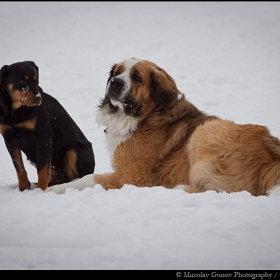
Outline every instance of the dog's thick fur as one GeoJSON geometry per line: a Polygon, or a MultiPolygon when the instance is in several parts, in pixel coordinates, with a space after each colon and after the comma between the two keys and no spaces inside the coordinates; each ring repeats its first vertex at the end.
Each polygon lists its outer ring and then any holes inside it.
{"type": "Polygon", "coordinates": [[[101,100],[97,119],[100,124],[106,126],[106,134],[114,172],[107,174],[98,174],[86,176],[82,179],[65,184],[54,186],[46,190],[62,193],[69,187],[80,189],[100,183],[106,189],[119,189],[125,184],[130,184],[142,187],[163,186],[167,188],[182,187],[188,192],[193,193],[211,190],[228,193],[242,191],[249,191],[253,196],[266,195],[275,186],[280,185],[280,140],[271,135],[266,127],[251,124],[242,125],[205,114],[188,101],[182,93],[178,90],[172,77],[161,68],[155,64],[146,60],[139,60],[132,58],[112,66],[107,84],[105,97],[101,100]]]}
{"type": "Polygon", "coordinates": [[[26,155],[28,160],[37,167],[38,178],[37,187],[44,190],[50,185],[68,182],[76,178],[80,178],[86,175],[94,172],[95,164],[95,160],[91,142],[88,141],[80,129],[58,101],[43,91],[39,84],[39,73],[38,68],[34,62],[30,61],[25,61],[8,65],[4,65],[0,71],[0,133],[3,135],[6,146],[9,152],[16,170],[19,184],[19,189],[22,191],[30,188],[30,183],[22,159],[21,151],[26,155]]]}

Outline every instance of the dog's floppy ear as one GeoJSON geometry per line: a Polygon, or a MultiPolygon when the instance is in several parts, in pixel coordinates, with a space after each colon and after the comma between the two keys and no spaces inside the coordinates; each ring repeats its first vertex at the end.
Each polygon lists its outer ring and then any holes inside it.
{"type": "Polygon", "coordinates": [[[25,61],[30,64],[36,69],[38,80],[39,82],[39,69],[37,65],[36,66],[35,62],[31,61],[25,61]]]}
{"type": "Polygon", "coordinates": [[[1,85],[4,78],[5,78],[8,72],[8,68],[9,66],[8,65],[4,65],[0,70],[0,83],[1,85]]]}
{"type": "Polygon", "coordinates": [[[158,67],[159,68],[154,68],[152,72],[151,73],[151,78],[150,91],[155,102],[157,107],[162,109],[167,108],[169,104],[173,104],[174,101],[177,100],[179,91],[178,90],[175,82],[173,78],[167,73],[162,69],[158,67]]]}
{"type": "Polygon", "coordinates": [[[109,72],[109,76],[106,84],[107,86],[109,82],[113,76],[113,73],[116,67],[116,64],[113,64],[110,71],[109,72]]]}

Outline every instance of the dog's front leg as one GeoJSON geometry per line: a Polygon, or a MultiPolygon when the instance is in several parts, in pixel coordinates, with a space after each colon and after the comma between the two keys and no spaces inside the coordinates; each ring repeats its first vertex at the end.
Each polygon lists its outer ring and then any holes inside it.
{"type": "Polygon", "coordinates": [[[52,186],[47,188],[44,192],[53,192],[58,194],[62,194],[65,193],[66,189],[72,188],[80,191],[84,189],[85,188],[89,187],[93,188],[96,184],[100,184],[105,190],[114,189],[119,189],[124,185],[121,181],[121,176],[116,173],[105,173],[103,174],[89,174],[79,179],[74,180],[68,183],[61,184],[52,186]]]}
{"type": "Polygon", "coordinates": [[[105,173],[103,174],[94,174],[96,175],[90,174],[86,175],[80,179],[76,179],[68,183],[60,184],[49,187],[44,191],[47,192],[54,192],[58,194],[62,194],[65,193],[66,189],[71,188],[82,190],[87,187],[93,187],[97,184],[100,184],[105,190],[112,189],[120,189],[123,185],[123,184],[120,179],[120,176],[116,173],[105,173]]]}
{"type": "Polygon", "coordinates": [[[14,166],[16,170],[19,184],[19,187],[20,191],[23,191],[27,189],[30,189],[30,183],[27,176],[27,172],[26,172],[22,158],[22,155],[20,150],[10,141],[5,139],[5,143],[8,151],[12,159],[14,166]]]}
{"type": "Polygon", "coordinates": [[[93,174],[89,174],[79,179],[76,179],[70,182],[56,185],[51,186],[46,189],[45,192],[53,192],[58,194],[62,194],[65,193],[66,189],[71,188],[82,190],[87,187],[94,187],[95,185],[95,183],[93,179],[93,174]]]}
{"type": "Polygon", "coordinates": [[[41,136],[37,141],[37,168],[38,180],[37,187],[43,189],[41,190],[46,190],[51,177],[51,153],[52,147],[51,134],[43,136],[41,136]]]}
{"type": "Polygon", "coordinates": [[[103,174],[96,174],[93,176],[95,184],[100,184],[105,190],[112,189],[118,189],[122,188],[123,184],[121,181],[121,176],[117,173],[105,173],[103,174]]]}

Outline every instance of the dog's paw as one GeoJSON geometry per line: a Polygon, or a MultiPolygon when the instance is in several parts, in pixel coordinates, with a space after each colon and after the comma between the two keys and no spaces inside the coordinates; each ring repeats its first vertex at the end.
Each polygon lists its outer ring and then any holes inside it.
{"type": "Polygon", "coordinates": [[[68,184],[62,184],[60,185],[54,185],[50,187],[49,187],[45,190],[43,191],[47,193],[49,192],[53,192],[57,194],[61,194],[65,193],[65,191],[67,188],[67,186],[66,187],[62,185],[66,185],[68,184]]]}

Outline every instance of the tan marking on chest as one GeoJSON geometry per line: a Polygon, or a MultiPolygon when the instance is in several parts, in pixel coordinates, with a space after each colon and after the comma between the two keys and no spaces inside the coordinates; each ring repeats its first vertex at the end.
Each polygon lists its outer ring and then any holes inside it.
{"type": "Polygon", "coordinates": [[[6,130],[11,128],[12,127],[2,124],[0,124],[0,133],[3,134],[4,134],[6,130]]]}
{"type": "Polygon", "coordinates": [[[24,122],[20,123],[14,126],[17,127],[24,128],[30,130],[34,130],[36,123],[36,118],[30,120],[28,120],[24,122]]]}

